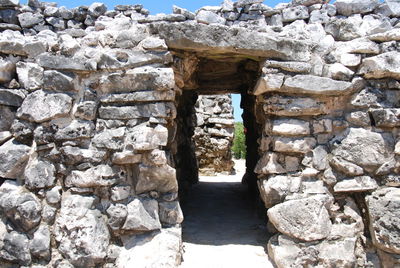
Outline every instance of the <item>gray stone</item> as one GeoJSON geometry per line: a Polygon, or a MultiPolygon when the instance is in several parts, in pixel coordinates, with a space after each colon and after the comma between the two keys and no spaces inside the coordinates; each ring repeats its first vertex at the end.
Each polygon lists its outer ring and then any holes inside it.
{"type": "Polygon", "coordinates": [[[26,266],[30,265],[31,261],[31,255],[29,251],[29,241],[26,235],[13,231],[6,234],[4,238],[4,244],[3,248],[0,252],[0,258],[16,263],[20,264],[22,266],[26,266]]]}
{"type": "Polygon", "coordinates": [[[175,227],[173,228],[164,228],[159,231],[148,234],[129,236],[124,239],[123,240],[124,247],[122,247],[121,251],[116,261],[116,266],[121,268],[138,267],[175,267],[179,266],[181,259],[180,251],[182,246],[181,235],[181,228],[175,227]],[[154,252],[158,252],[158,254],[154,254],[154,252]]]}
{"type": "Polygon", "coordinates": [[[292,119],[281,119],[279,120],[274,120],[272,124],[272,134],[276,135],[287,136],[300,136],[309,135],[310,133],[310,124],[307,122],[302,120],[292,119]]]}
{"type": "Polygon", "coordinates": [[[225,19],[221,17],[217,14],[211,11],[204,10],[200,10],[196,15],[195,19],[200,23],[209,24],[225,24],[225,19]]]}
{"type": "Polygon", "coordinates": [[[88,9],[88,13],[89,15],[94,17],[98,17],[102,15],[107,11],[107,7],[102,3],[95,2],[91,4],[88,9]]]}
{"type": "Polygon", "coordinates": [[[4,105],[17,107],[21,106],[22,103],[25,97],[25,95],[21,90],[5,89],[0,88],[0,105],[4,105]]]}
{"type": "Polygon", "coordinates": [[[395,127],[400,126],[400,109],[392,108],[394,109],[371,109],[370,112],[374,120],[376,126],[379,127],[395,127]]]}
{"type": "Polygon", "coordinates": [[[300,191],[301,179],[300,177],[296,177],[281,175],[273,176],[266,180],[259,181],[258,186],[259,186],[260,194],[266,208],[270,208],[284,201],[285,197],[289,195],[300,191]]]}
{"type": "Polygon", "coordinates": [[[13,124],[15,117],[15,109],[12,108],[12,107],[0,105],[0,130],[3,131],[9,131],[13,124]]]}
{"type": "Polygon", "coordinates": [[[259,79],[253,91],[254,96],[255,95],[259,95],[263,94],[267,92],[275,91],[279,91],[283,83],[285,75],[281,74],[265,74],[264,76],[259,79]]]}
{"type": "Polygon", "coordinates": [[[121,152],[118,152],[113,154],[112,161],[113,163],[119,165],[128,165],[133,164],[140,163],[142,159],[142,155],[140,154],[138,154],[132,151],[125,151],[121,152]]]}
{"type": "Polygon", "coordinates": [[[368,171],[374,171],[381,165],[390,160],[393,152],[393,147],[391,138],[382,134],[359,128],[350,128],[349,132],[341,142],[332,150],[332,154],[350,162],[355,163],[368,171]]]}
{"type": "Polygon", "coordinates": [[[71,109],[72,105],[72,98],[65,94],[59,93],[47,93],[41,90],[37,90],[27,96],[21,106],[18,110],[17,115],[20,118],[39,123],[51,120],[60,117],[68,115],[71,109]]]}
{"type": "Polygon", "coordinates": [[[282,91],[286,93],[295,93],[299,94],[301,93],[305,94],[328,95],[345,95],[351,93],[353,86],[351,82],[338,81],[327,78],[314,76],[310,75],[298,75],[286,79],[283,86],[282,91]]]}
{"type": "Polygon", "coordinates": [[[15,72],[15,64],[13,60],[5,59],[0,58],[0,83],[5,83],[10,81],[14,78],[15,72]]]}
{"type": "Polygon", "coordinates": [[[30,153],[30,147],[22,144],[18,144],[14,139],[12,139],[3,144],[0,148],[0,177],[14,179],[18,178],[22,172],[30,153]]]}
{"type": "Polygon", "coordinates": [[[324,0],[292,0],[291,3],[292,5],[296,5],[311,6],[316,4],[320,4],[324,2],[324,0]]]}
{"type": "Polygon", "coordinates": [[[254,170],[255,173],[260,174],[280,174],[288,172],[283,168],[282,164],[278,162],[278,154],[274,153],[266,152],[258,162],[254,170]]]}
{"type": "Polygon", "coordinates": [[[63,189],[59,186],[56,186],[46,192],[46,201],[50,204],[58,204],[61,200],[61,196],[60,191],[63,189]]]}
{"type": "Polygon", "coordinates": [[[338,14],[346,16],[349,16],[353,14],[361,14],[368,13],[374,10],[380,3],[378,0],[338,0],[333,4],[336,6],[338,14]]]}
{"type": "Polygon", "coordinates": [[[309,17],[309,15],[307,7],[303,6],[293,6],[295,7],[290,7],[283,10],[282,13],[282,21],[285,22],[291,22],[297,20],[304,19],[308,19],[309,17]]]}
{"type": "Polygon", "coordinates": [[[280,137],[275,139],[274,145],[273,147],[276,152],[297,153],[306,153],[310,151],[314,148],[316,144],[316,140],[313,138],[307,137],[300,139],[288,138],[280,137]]]}
{"type": "Polygon", "coordinates": [[[175,5],[174,4],[172,9],[174,14],[179,14],[184,15],[187,19],[191,20],[194,20],[195,18],[195,14],[186,9],[179,7],[175,5]]]}
{"type": "Polygon", "coordinates": [[[269,67],[275,68],[279,68],[286,71],[298,73],[307,73],[311,72],[312,66],[311,64],[303,62],[286,62],[270,60],[266,60],[268,61],[265,61],[264,66],[269,67]]]}
{"type": "Polygon", "coordinates": [[[363,127],[370,126],[371,124],[370,118],[368,113],[366,112],[361,111],[357,111],[355,112],[351,112],[351,113],[346,115],[346,119],[349,123],[354,124],[354,125],[363,127]]]}
{"type": "Polygon", "coordinates": [[[325,207],[323,202],[319,199],[311,197],[309,198],[288,201],[273,207],[268,210],[268,217],[269,219],[279,231],[289,236],[305,241],[313,241],[325,238],[329,235],[332,225],[328,212],[325,207]]]}
{"type": "Polygon", "coordinates": [[[118,185],[111,188],[111,200],[114,201],[119,201],[124,200],[131,196],[131,186],[127,185],[118,185]]]}
{"type": "Polygon", "coordinates": [[[56,180],[55,176],[56,170],[53,164],[49,162],[36,159],[32,159],[27,165],[24,172],[25,186],[29,189],[34,190],[51,187],[55,184],[56,180]]]}
{"type": "Polygon", "coordinates": [[[111,92],[123,92],[142,91],[146,91],[151,89],[158,90],[169,90],[174,88],[175,83],[173,70],[170,68],[141,67],[126,71],[124,74],[118,73],[113,73],[109,75],[102,77],[100,81],[100,90],[106,93],[111,92]]]}
{"type": "Polygon", "coordinates": [[[4,53],[5,54],[12,54],[25,56],[28,54],[27,53],[24,48],[25,42],[26,42],[22,35],[18,32],[7,30],[3,31],[1,36],[0,37],[0,52],[4,53]]]}
{"type": "Polygon", "coordinates": [[[390,187],[388,188],[382,188],[377,190],[365,198],[368,209],[370,226],[369,228],[373,243],[376,247],[386,252],[398,254],[400,253],[399,233],[396,228],[399,224],[400,219],[398,214],[400,203],[400,189],[390,187]]]}
{"type": "Polygon", "coordinates": [[[400,3],[396,0],[385,0],[386,6],[387,4],[389,11],[390,9],[391,15],[391,16],[396,17],[400,17],[400,3]]]}
{"type": "Polygon", "coordinates": [[[71,91],[75,90],[73,82],[73,77],[64,73],[52,70],[45,70],[43,74],[43,88],[47,90],[59,91],[60,92],[71,91]]]}
{"type": "Polygon", "coordinates": [[[382,103],[385,101],[385,97],[383,93],[378,89],[371,88],[367,88],[362,90],[357,94],[352,97],[351,103],[354,107],[359,108],[380,108],[382,107],[382,103]]]}
{"type": "Polygon", "coordinates": [[[333,157],[330,159],[330,163],[332,167],[341,172],[349,176],[353,176],[362,175],[364,174],[364,172],[363,168],[355,164],[345,160],[343,158],[339,157],[333,157]]]}
{"type": "Polygon", "coordinates": [[[161,166],[148,166],[141,163],[138,168],[138,174],[134,177],[135,185],[135,192],[138,194],[152,191],[156,191],[164,193],[169,192],[176,192],[178,188],[176,177],[176,170],[170,166],[166,164],[161,166]]]}
{"type": "Polygon", "coordinates": [[[14,7],[19,6],[19,0],[1,0],[0,2],[0,6],[1,8],[10,7],[14,7]]]}
{"type": "Polygon", "coordinates": [[[244,7],[248,5],[251,5],[260,3],[264,2],[261,0],[239,0],[233,4],[235,5],[233,6],[240,8],[244,7]]]}
{"type": "Polygon", "coordinates": [[[357,176],[359,177],[347,178],[345,179],[336,183],[334,187],[334,191],[337,192],[361,192],[370,191],[374,190],[378,188],[378,185],[375,180],[368,176],[357,176]]]}
{"type": "MultiPolygon", "coordinates": [[[[67,57],[60,55],[55,55],[48,53],[41,53],[37,58],[37,63],[41,66],[46,69],[60,70],[69,71],[78,71],[84,72],[96,70],[97,66],[96,62],[87,59],[83,57],[67,57]]],[[[1,42],[0,45],[1,47],[1,42]]]]}
{"type": "Polygon", "coordinates": [[[37,13],[25,12],[27,13],[22,13],[18,15],[18,19],[21,26],[21,27],[26,28],[30,28],[42,22],[43,22],[44,18],[42,14],[37,13]]]}
{"type": "Polygon", "coordinates": [[[125,205],[119,204],[113,204],[106,211],[109,217],[108,220],[108,224],[112,230],[117,231],[120,229],[125,222],[128,212],[127,213],[127,208],[125,205]]]}
{"type": "Polygon", "coordinates": [[[50,235],[51,235],[49,227],[46,225],[41,225],[38,229],[34,234],[33,238],[30,242],[29,245],[30,251],[32,255],[38,258],[48,258],[50,255],[50,235]]]}
{"type": "Polygon", "coordinates": [[[123,145],[123,140],[125,136],[125,131],[126,133],[125,127],[119,127],[121,128],[113,129],[107,129],[95,135],[93,139],[92,140],[93,145],[98,148],[103,148],[113,150],[117,150],[122,149],[123,145]]]}
{"type": "Polygon", "coordinates": [[[141,91],[129,93],[112,94],[106,95],[101,98],[101,103],[122,103],[127,104],[131,103],[144,102],[167,101],[175,101],[175,92],[171,90],[164,90],[162,91],[141,91]]]}
{"type": "Polygon", "coordinates": [[[69,122],[69,124],[63,126],[58,129],[54,136],[55,139],[64,141],[69,140],[73,140],[86,139],[90,138],[94,136],[94,131],[95,127],[93,122],[91,121],[78,120],[74,120],[69,122]]]}
{"type": "Polygon", "coordinates": [[[301,42],[279,37],[273,34],[251,31],[241,27],[237,28],[232,28],[221,25],[208,25],[190,22],[179,23],[175,25],[168,23],[161,23],[156,26],[159,33],[160,37],[166,40],[167,46],[171,49],[185,49],[189,48],[211,53],[212,54],[218,51],[221,53],[231,53],[235,54],[242,53],[246,55],[250,54],[255,56],[276,58],[286,60],[308,61],[310,58],[310,44],[307,42],[301,42]],[[246,40],[253,40],[253,42],[249,42],[246,40]]]}
{"type": "Polygon", "coordinates": [[[271,114],[281,116],[297,116],[298,114],[307,115],[317,115],[329,113],[326,106],[326,102],[324,101],[311,98],[297,97],[296,98],[290,97],[278,96],[274,96],[268,97],[265,100],[264,110],[267,114],[271,114]]]}
{"type": "Polygon", "coordinates": [[[396,28],[394,29],[380,33],[378,33],[368,36],[369,39],[373,41],[382,42],[396,41],[400,41],[400,29],[396,28]]]}
{"type": "Polygon", "coordinates": [[[169,224],[173,225],[182,223],[184,218],[183,219],[183,214],[180,205],[178,201],[174,201],[170,202],[160,202],[159,205],[159,210],[160,220],[162,223],[169,224]]]}
{"type": "Polygon", "coordinates": [[[131,129],[126,136],[125,142],[125,146],[130,149],[137,151],[141,151],[157,149],[161,146],[166,146],[168,139],[168,129],[160,124],[154,128],[149,127],[145,124],[141,124],[131,129]]]}
{"type": "Polygon", "coordinates": [[[149,200],[145,199],[141,200],[136,198],[127,205],[127,215],[126,220],[122,228],[124,230],[128,230],[142,232],[157,230],[161,229],[161,225],[158,214],[159,209],[158,208],[158,202],[155,200],[149,200]]]}
{"type": "Polygon", "coordinates": [[[43,81],[43,68],[38,65],[34,63],[26,63],[21,61],[17,63],[16,68],[17,73],[20,84],[26,89],[29,90],[35,90],[41,88],[43,81]]]}
{"type": "Polygon", "coordinates": [[[359,68],[359,73],[365,76],[365,78],[372,79],[389,78],[400,79],[400,64],[398,60],[394,60],[400,57],[400,53],[395,51],[387,52],[374,57],[366,58],[363,60],[360,70],[359,68]]]}
{"type": "Polygon", "coordinates": [[[66,146],[61,148],[61,151],[65,157],[64,161],[68,164],[73,165],[79,164],[85,162],[95,163],[99,163],[103,161],[105,156],[106,156],[106,152],[102,151],[99,151],[93,148],[94,149],[83,149],[76,147],[66,146]]]}
{"type": "Polygon", "coordinates": [[[319,253],[318,257],[322,267],[332,267],[336,266],[347,267],[355,267],[357,259],[356,256],[356,238],[352,237],[353,238],[347,238],[342,240],[328,241],[326,240],[319,245],[319,253]]]}
{"type": "Polygon", "coordinates": [[[117,171],[107,165],[100,165],[93,167],[83,171],[74,170],[66,177],[65,182],[66,187],[77,187],[84,188],[97,187],[110,186],[116,184],[119,177],[117,171]]]}
{"type": "Polygon", "coordinates": [[[91,196],[72,195],[69,193],[64,193],[62,198],[61,209],[56,219],[53,233],[56,240],[60,243],[58,249],[69,262],[75,266],[92,267],[104,262],[110,240],[109,230],[100,211],[92,208],[95,198],[91,196]]]}
{"type": "Polygon", "coordinates": [[[97,109],[98,103],[94,101],[86,101],[82,102],[77,105],[75,113],[74,112],[75,117],[85,120],[95,120],[96,116],[97,109]]]}

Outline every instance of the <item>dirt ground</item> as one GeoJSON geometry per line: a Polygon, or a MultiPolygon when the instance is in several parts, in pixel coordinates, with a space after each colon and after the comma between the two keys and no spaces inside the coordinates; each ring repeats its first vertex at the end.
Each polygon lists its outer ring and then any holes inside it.
{"type": "Polygon", "coordinates": [[[244,160],[235,160],[236,175],[201,176],[199,183],[194,186],[190,193],[190,198],[183,206],[185,217],[183,228],[184,252],[181,268],[234,268],[238,267],[261,268],[273,268],[265,251],[265,247],[268,239],[265,220],[261,219],[256,211],[254,202],[248,195],[246,187],[240,183],[245,170],[244,160]]]}

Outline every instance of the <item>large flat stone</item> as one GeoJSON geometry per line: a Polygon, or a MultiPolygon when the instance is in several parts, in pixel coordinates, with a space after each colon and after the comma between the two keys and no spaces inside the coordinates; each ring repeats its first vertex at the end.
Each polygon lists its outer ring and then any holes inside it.
{"type": "Polygon", "coordinates": [[[268,210],[268,217],[270,222],[281,232],[291,237],[306,241],[313,241],[325,238],[329,235],[332,225],[329,214],[322,201],[316,198],[311,197],[309,198],[288,201],[277,205],[268,210]]]}
{"type": "Polygon", "coordinates": [[[121,107],[117,106],[103,106],[99,108],[99,117],[103,119],[111,119],[116,120],[114,119],[125,120],[134,119],[155,117],[168,118],[174,118],[176,113],[174,103],[153,103],[149,104],[138,104],[134,106],[125,106],[121,107]]]}
{"type": "Polygon", "coordinates": [[[359,71],[360,74],[364,75],[365,78],[370,79],[392,78],[396,79],[400,79],[400,61],[398,60],[400,57],[400,52],[394,51],[390,51],[392,52],[387,52],[373,57],[365,58],[363,61],[359,71]]]}
{"type": "Polygon", "coordinates": [[[167,164],[159,166],[148,166],[141,163],[138,168],[138,173],[135,179],[135,190],[137,194],[143,193],[151,191],[156,191],[164,193],[169,192],[175,192],[178,190],[178,186],[176,176],[176,170],[167,164]]]}
{"type": "Polygon", "coordinates": [[[400,225],[400,188],[389,187],[380,189],[365,198],[368,209],[370,226],[369,227],[373,243],[377,247],[383,251],[398,254],[400,254],[400,234],[398,229],[400,225]]]}
{"type": "Polygon", "coordinates": [[[0,177],[14,179],[18,178],[22,172],[25,164],[29,157],[30,147],[22,144],[18,144],[14,139],[12,139],[3,144],[0,148],[0,177]]]}
{"type": "Polygon", "coordinates": [[[27,96],[19,109],[18,108],[17,115],[19,117],[31,121],[39,123],[51,120],[52,119],[68,115],[72,107],[72,98],[65,94],[59,93],[48,93],[41,90],[37,90],[27,96]]]}
{"type": "Polygon", "coordinates": [[[170,49],[193,50],[213,54],[227,53],[251,55],[252,56],[277,58],[282,59],[304,61],[308,61],[311,55],[310,50],[310,43],[303,41],[296,41],[282,38],[265,33],[253,31],[243,28],[232,28],[221,25],[207,25],[194,22],[186,22],[182,23],[161,23],[152,26],[158,30],[160,37],[166,40],[167,45],[170,49]],[[247,40],[253,40],[250,42],[247,40]]]}
{"type": "Polygon", "coordinates": [[[351,94],[353,87],[352,83],[343,81],[339,81],[328,78],[315,76],[311,75],[297,75],[286,79],[283,86],[282,91],[286,93],[295,93],[299,94],[301,93],[305,94],[326,95],[342,95],[351,94]]]}
{"type": "Polygon", "coordinates": [[[370,191],[374,190],[378,188],[378,185],[376,181],[372,178],[368,176],[357,176],[359,177],[355,177],[342,180],[337,183],[334,187],[334,191],[337,192],[361,192],[370,191]]]}
{"type": "Polygon", "coordinates": [[[338,14],[342,15],[349,16],[353,14],[361,14],[368,13],[374,10],[380,3],[378,0],[338,0],[333,4],[336,6],[338,14]]]}

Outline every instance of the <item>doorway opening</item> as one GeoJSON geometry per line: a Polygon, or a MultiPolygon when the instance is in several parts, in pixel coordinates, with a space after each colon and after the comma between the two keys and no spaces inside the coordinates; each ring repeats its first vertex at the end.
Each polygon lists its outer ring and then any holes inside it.
{"type": "MultiPolygon", "coordinates": [[[[249,250],[249,258],[256,260],[257,256],[261,256],[259,262],[267,264],[268,260],[264,250],[268,237],[266,226],[265,209],[260,200],[257,184],[257,175],[253,172],[258,160],[258,140],[262,133],[256,117],[257,110],[255,97],[249,93],[254,87],[259,75],[259,61],[245,57],[221,57],[183,52],[175,52],[175,74],[180,93],[177,98],[176,140],[176,150],[175,155],[177,175],[180,191],[180,200],[185,217],[183,225],[183,238],[184,244],[183,267],[191,267],[191,251],[207,251],[197,255],[216,253],[214,247],[227,253],[217,254],[219,261],[223,262],[225,257],[232,259],[236,251],[249,250]],[[243,124],[246,131],[245,139],[247,152],[245,161],[237,161],[236,174],[231,149],[233,140],[234,120],[225,114],[231,113],[232,105],[229,94],[240,94],[241,101],[243,124]],[[203,108],[203,116],[195,113],[203,108]],[[213,145],[221,148],[212,149],[213,145]],[[226,154],[226,146],[230,147],[226,154]]],[[[207,266],[203,255],[203,267],[207,266]]],[[[244,258],[247,264],[253,260],[244,258]]]]}

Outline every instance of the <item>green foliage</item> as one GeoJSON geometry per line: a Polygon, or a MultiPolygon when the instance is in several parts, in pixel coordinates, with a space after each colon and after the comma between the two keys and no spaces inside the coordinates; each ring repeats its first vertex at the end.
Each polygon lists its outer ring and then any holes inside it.
{"type": "Polygon", "coordinates": [[[234,139],[232,149],[233,154],[234,158],[238,159],[242,158],[243,160],[246,156],[246,151],[245,138],[244,127],[242,122],[236,122],[235,125],[234,139]]]}

